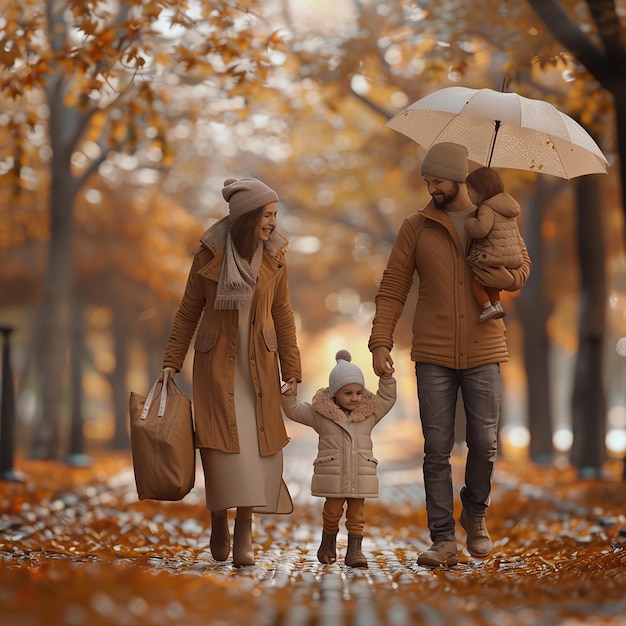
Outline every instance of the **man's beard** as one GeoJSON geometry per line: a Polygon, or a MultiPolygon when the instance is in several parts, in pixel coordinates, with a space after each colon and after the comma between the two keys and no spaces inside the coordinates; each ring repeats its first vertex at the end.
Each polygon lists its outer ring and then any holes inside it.
{"type": "Polygon", "coordinates": [[[432,196],[435,206],[440,209],[445,209],[445,207],[453,202],[457,197],[460,189],[460,185],[456,182],[452,181],[454,182],[454,187],[452,191],[447,194],[443,194],[443,197],[435,198],[435,195],[432,196]]]}

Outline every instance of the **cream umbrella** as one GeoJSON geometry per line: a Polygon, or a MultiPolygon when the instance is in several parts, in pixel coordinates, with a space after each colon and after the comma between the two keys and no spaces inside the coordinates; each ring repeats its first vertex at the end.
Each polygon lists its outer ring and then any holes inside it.
{"type": "Polygon", "coordinates": [[[607,172],[608,163],[600,148],[580,124],[545,101],[527,98],[514,93],[499,92],[491,89],[475,89],[463,87],[448,87],[434,92],[418,100],[393,117],[386,125],[410,138],[426,150],[436,143],[451,142],[466,146],[470,160],[481,165],[531,171],[570,179],[581,175],[607,172]]]}

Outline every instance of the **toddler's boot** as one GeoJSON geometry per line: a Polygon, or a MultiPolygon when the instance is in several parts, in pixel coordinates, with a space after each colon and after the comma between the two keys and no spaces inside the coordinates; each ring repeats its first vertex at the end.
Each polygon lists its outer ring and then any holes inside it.
{"type": "Polygon", "coordinates": [[[345,564],[352,567],[367,567],[367,560],[362,551],[361,547],[363,535],[350,533],[348,535],[348,545],[345,558],[345,564]]]}
{"type": "Polygon", "coordinates": [[[494,306],[490,305],[488,307],[484,308],[479,317],[479,321],[482,322],[495,318],[499,315],[498,311],[494,306]]]}
{"type": "Polygon", "coordinates": [[[337,533],[328,533],[323,530],[322,539],[317,553],[317,557],[320,562],[324,564],[331,564],[336,562],[336,539],[337,533]]]}

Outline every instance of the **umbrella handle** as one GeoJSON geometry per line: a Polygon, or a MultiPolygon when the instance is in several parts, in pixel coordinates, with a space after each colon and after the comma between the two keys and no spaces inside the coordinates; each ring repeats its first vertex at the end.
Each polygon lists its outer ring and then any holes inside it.
{"type": "Polygon", "coordinates": [[[493,154],[495,148],[495,144],[498,132],[501,124],[501,120],[496,120],[495,123],[495,128],[492,141],[487,167],[490,167],[493,154]]]}

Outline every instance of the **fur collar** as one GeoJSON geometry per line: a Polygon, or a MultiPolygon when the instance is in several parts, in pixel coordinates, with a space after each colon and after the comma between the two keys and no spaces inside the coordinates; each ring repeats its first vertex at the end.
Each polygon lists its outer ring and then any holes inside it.
{"type": "MultiPolygon", "coordinates": [[[[211,250],[216,255],[223,253],[225,245],[226,236],[230,227],[230,217],[226,216],[213,225],[201,236],[200,241],[203,245],[211,250]]],[[[287,238],[275,229],[270,236],[269,240],[264,243],[264,249],[272,256],[277,256],[280,252],[285,250],[288,244],[287,238]]]]}
{"type": "Polygon", "coordinates": [[[362,421],[374,414],[377,408],[377,402],[376,397],[373,393],[366,389],[363,390],[362,399],[357,408],[348,415],[335,403],[333,398],[330,394],[328,387],[318,390],[314,396],[312,402],[312,408],[325,417],[339,423],[356,422],[362,421]]]}

